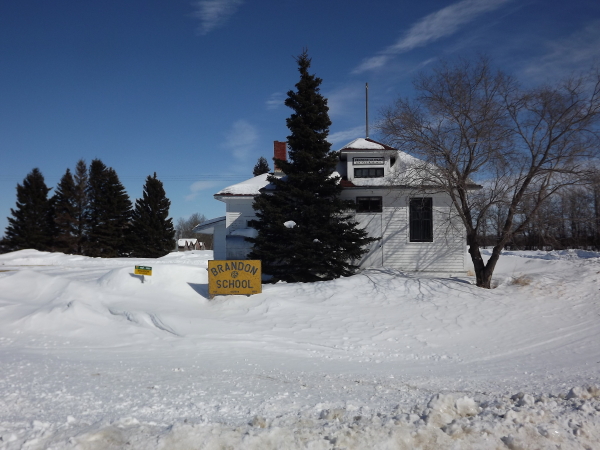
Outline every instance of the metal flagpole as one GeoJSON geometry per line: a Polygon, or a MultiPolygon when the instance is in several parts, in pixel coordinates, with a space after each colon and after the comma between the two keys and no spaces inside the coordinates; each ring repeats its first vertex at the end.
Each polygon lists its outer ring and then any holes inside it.
{"type": "Polygon", "coordinates": [[[368,83],[366,83],[366,138],[369,138],[369,126],[368,107],[368,83]]]}

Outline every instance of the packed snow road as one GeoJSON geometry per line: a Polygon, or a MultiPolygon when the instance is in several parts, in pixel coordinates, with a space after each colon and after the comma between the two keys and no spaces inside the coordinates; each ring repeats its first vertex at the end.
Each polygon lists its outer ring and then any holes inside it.
{"type": "Polygon", "coordinates": [[[370,270],[349,278],[320,283],[264,285],[263,293],[250,297],[219,297],[208,301],[206,267],[212,252],[174,253],[159,259],[101,259],[25,250],[0,256],[0,449],[105,449],[109,448],[170,449],[345,449],[514,449],[525,448],[598,449],[600,440],[600,255],[592,252],[508,252],[502,256],[495,276],[496,289],[487,291],[472,286],[472,278],[448,279],[425,277],[388,270],[370,270]],[[144,282],[132,272],[135,264],[153,266],[153,275],[144,282]]]}

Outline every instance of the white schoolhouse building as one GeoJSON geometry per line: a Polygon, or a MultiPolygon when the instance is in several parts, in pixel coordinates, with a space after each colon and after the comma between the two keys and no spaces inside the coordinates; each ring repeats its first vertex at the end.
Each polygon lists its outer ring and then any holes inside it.
{"type": "MultiPolygon", "coordinates": [[[[371,236],[381,239],[371,244],[369,251],[360,262],[360,268],[376,268],[387,267],[405,271],[430,272],[445,276],[461,275],[465,274],[466,238],[461,219],[454,214],[448,194],[434,189],[424,190],[415,178],[414,168],[425,163],[408,154],[368,138],[359,138],[350,142],[339,150],[340,158],[337,167],[343,189],[342,198],[356,201],[355,219],[371,236]]],[[[252,246],[243,238],[256,236],[256,231],[251,226],[251,221],[257,220],[252,206],[255,196],[268,185],[267,173],[225,188],[213,196],[226,204],[226,215],[200,224],[194,231],[206,234],[214,234],[214,260],[245,259],[252,246]]],[[[287,160],[286,142],[274,141],[275,158],[287,160]]],[[[274,176],[285,175],[275,167],[274,176]]]]}

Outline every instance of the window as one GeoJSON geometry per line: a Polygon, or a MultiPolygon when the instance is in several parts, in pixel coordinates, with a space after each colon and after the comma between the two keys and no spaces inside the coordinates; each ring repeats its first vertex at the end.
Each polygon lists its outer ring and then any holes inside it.
{"type": "Polygon", "coordinates": [[[433,242],[432,208],[432,198],[411,198],[409,205],[410,242],[433,242]]]}
{"type": "Polygon", "coordinates": [[[384,168],[382,167],[380,168],[355,168],[354,171],[354,177],[357,178],[370,178],[383,177],[384,175],[384,168]]]}
{"type": "Polygon", "coordinates": [[[382,197],[356,197],[356,212],[360,213],[371,212],[371,213],[376,212],[382,212],[382,197]]]}

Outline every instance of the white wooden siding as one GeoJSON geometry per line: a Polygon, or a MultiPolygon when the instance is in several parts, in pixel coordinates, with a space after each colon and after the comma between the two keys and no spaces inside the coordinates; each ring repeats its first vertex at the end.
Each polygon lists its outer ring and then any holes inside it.
{"type": "Polygon", "coordinates": [[[225,225],[222,221],[220,224],[215,225],[213,235],[213,246],[214,250],[213,252],[213,256],[215,260],[226,260],[226,232],[225,225]]]}
{"type": "Polygon", "coordinates": [[[420,194],[411,195],[407,194],[399,196],[389,195],[385,197],[383,212],[383,221],[384,225],[383,240],[384,266],[408,271],[425,271],[455,273],[464,271],[465,234],[461,223],[451,213],[449,199],[443,194],[420,194]],[[410,197],[431,197],[433,201],[433,242],[410,242],[409,227],[409,201],[410,197]]]}
{"type": "MultiPolygon", "coordinates": [[[[465,258],[466,242],[464,228],[459,218],[452,216],[449,198],[444,194],[426,194],[388,188],[378,189],[349,189],[343,191],[342,198],[355,200],[358,196],[381,196],[383,201],[383,213],[355,213],[355,220],[374,237],[382,237],[381,241],[371,244],[369,253],[364,256],[360,264],[362,268],[383,266],[406,271],[419,271],[436,272],[449,274],[465,272],[465,258]],[[410,197],[431,197],[433,201],[433,242],[410,242],[408,222],[409,209],[408,204],[410,197]]],[[[256,219],[255,212],[252,208],[253,198],[245,197],[227,199],[226,225],[225,234],[230,235],[233,230],[248,227],[248,221],[256,219]]],[[[230,236],[225,245],[227,259],[244,259],[250,248],[249,244],[239,237],[230,236]]]]}
{"type": "MultiPolygon", "coordinates": [[[[354,217],[355,221],[358,223],[358,227],[365,229],[370,237],[381,238],[382,236],[382,213],[356,213],[354,217]]],[[[370,244],[368,253],[365,254],[358,265],[362,267],[383,267],[383,260],[382,241],[378,240],[370,244]]]]}
{"type": "Polygon", "coordinates": [[[225,245],[226,249],[225,256],[227,260],[246,259],[248,254],[252,248],[251,244],[245,240],[243,236],[232,236],[231,233],[235,230],[244,228],[248,228],[248,221],[256,219],[255,211],[252,207],[254,197],[229,198],[226,203],[227,207],[226,212],[226,230],[225,245]]]}
{"type": "MultiPolygon", "coordinates": [[[[449,198],[444,194],[427,194],[389,189],[352,189],[343,192],[343,198],[352,199],[362,196],[381,196],[383,200],[383,212],[379,215],[381,219],[382,233],[373,237],[383,237],[378,246],[372,246],[370,253],[364,257],[360,267],[378,267],[379,256],[378,252],[382,252],[381,258],[383,266],[406,271],[421,271],[447,273],[460,273],[465,272],[465,257],[466,241],[464,229],[459,218],[452,215],[449,198]],[[409,212],[408,204],[411,197],[431,197],[433,201],[433,242],[410,242],[408,218],[409,212]]],[[[363,227],[367,227],[371,214],[356,213],[355,218],[363,227]]]]}
{"type": "Polygon", "coordinates": [[[255,212],[252,206],[254,199],[253,197],[245,197],[243,198],[233,198],[228,200],[226,204],[227,205],[226,214],[226,222],[227,234],[230,234],[234,230],[248,227],[247,223],[251,220],[255,220],[256,218],[255,212]]]}

